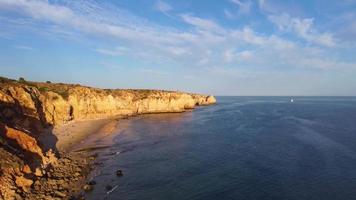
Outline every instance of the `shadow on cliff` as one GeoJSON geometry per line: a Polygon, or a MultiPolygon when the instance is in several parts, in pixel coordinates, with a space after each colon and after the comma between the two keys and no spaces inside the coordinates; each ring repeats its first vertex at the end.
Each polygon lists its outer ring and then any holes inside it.
{"type": "Polygon", "coordinates": [[[41,165],[41,156],[35,152],[27,150],[35,147],[34,145],[38,146],[42,151],[44,155],[51,149],[54,154],[58,157],[59,154],[56,145],[58,139],[53,133],[53,125],[47,123],[44,117],[42,109],[37,109],[41,106],[36,106],[36,110],[28,108],[22,106],[17,102],[13,103],[9,103],[0,101],[0,137],[3,148],[9,152],[13,154],[18,156],[23,159],[25,163],[29,165],[31,169],[35,169],[41,165]],[[9,138],[9,128],[14,129],[14,132],[19,131],[23,133],[24,138],[9,138]],[[26,144],[20,144],[19,141],[26,142],[26,138],[25,134],[35,139],[37,145],[33,143],[33,140],[26,144]]]}
{"type": "Polygon", "coordinates": [[[7,138],[6,136],[8,131],[5,125],[5,124],[0,123],[0,136],[2,140],[2,148],[13,155],[18,157],[23,160],[25,164],[28,164],[33,171],[42,164],[41,160],[42,160],[41,156],[38,154],[27,150],[21,147],[21,146],[15,139],[7,138]]]}

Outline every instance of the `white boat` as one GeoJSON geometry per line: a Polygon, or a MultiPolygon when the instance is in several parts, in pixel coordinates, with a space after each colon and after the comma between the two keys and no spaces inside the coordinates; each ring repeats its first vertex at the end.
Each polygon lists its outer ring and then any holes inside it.
{"type": "Polygon", "coordinates": [[[294,101],[294,99],[291,99],[290,102],[293,103],[294,101]]]}

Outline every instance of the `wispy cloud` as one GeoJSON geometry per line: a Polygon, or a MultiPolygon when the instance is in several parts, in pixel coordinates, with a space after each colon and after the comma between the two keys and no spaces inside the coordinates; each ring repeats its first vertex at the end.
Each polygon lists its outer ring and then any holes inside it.
{"type": "MultiPolygon", "coordinates": [[[[67,33],[69,31],[80,32],[84,37],[88,35],[104,40],[110,39],[112,45],[101,47],[99,43],[93,50],[99,54],[110,56],[125,56],[153,63],[167,63],[174,65],[195,67],[210,66],[219,66],[223,67],[239,66],[250,67],[265,67],[274,66],[297,67],[307,67],[321,69],[334,68],[338,66],[349,67],[353,65],[341,61],[337,58],[330,56],[334,52],[328,52],[328,49],[322,49],[318,52],[311,51],[310,46],[315,45],[334,46],[335,42],[331,33],[318,31],[314,26],[313,19],[293,18],[287,14],[277,15],[269,15],[269,20],[275,24],[280,31],[293,32],[308,43],[302,43],[287,39],[275,34],[260,33],[248,26],[241,28],[229,28],[225,27],[214,20],[199,17],[193,14],[179,14],[177,18],[189,28],[184,29],[160,25],[139,17],[127,11],[90,1],[81,1],[79,5],[76,1],[67,1],[63,4],[45,1],[0,0],[0,8],[16,12],[36,22],[50,24],[50,28],[56,27],[58,31],[62,30],[67,33]],[[331,59],[324,59],[327,53],[331,59]]],[[[242,9],[250,9],[251,1],[231,1],[242,9]]],[[[169,5],[158,1],[158,7],[160,11],[167,12],[172,9],[169,5]]],[[[37,24],[33,22],[32,27],[37,24]]],[[[41,31],[46,28],[41,27],[41,31]]],[[[70,34],[65,34],[70,38],[70,34]]]]}
{"type": "Polygon", "coordinates": [[[130,51],[126,48],[124,47],[116,47],[115,49],[111,50],[99,48],[98,49],[94,49],[94,51],[104,55],[115,56],[121,56],[126,54],[130,51]]]}
{"type": "Polygon", "coordinates": [[[230,2],[231,2],[239,7],[239,14],[249,14],[251,9],[252,3],[250,0],[230,0],[230,2]]]}
{"type": "Polygon", "coordinates": [[[13,47],[20,50],[24,50],[29,51],[34,50],[32,47],[23,45],[16,45],[13,47]]]}
{"type": "Polygon", "coordinates": [[[232,49],[229,49],[224,52],[224,60],[226,63],[237,62],[242,62],[247,61],[253,58],[253,52],[248,50],[245,50],[238,52],[236,50],[232,49]]]}
{"type": "Polygon", "coordinates": [[[292,17],[289,15],[285,13],[284,13],[280,15],[270,15],[269,14],[268,19],[277,26],[279,30],[284,31],[289,31],[294,33],[298,36],[310,42],[326,46],[331,47],[335,45],[335,42],[333,37],[331,33],[319,33],[314,27],[314,19],[312,18],[306,18],[302,19],[294,17],[292,17]]]}
{"type": "Polygon", "coordinates": [[[234,13],[227,9],[224,9],[224,15],[229,19],[235,19],[236,17],[234,13]]]}
{"type": "Polygon", "coordinates": [[[214,21],[200,18],[198,17],[196,17],[190,14],[182,14],[181,16],[183,20],[183,21],[196,27],[200,29],[211,31],[217,30],[221,30],[221,29],[214,21]]]}
{"type": "Polygon", "coordinates": [[[168,72],[160,70],[145,68],[140,68],[139,70],[141,73],[154,75],[159,76],[165,76],[169,74],[168,72]]]}
{"type": "Polygon", "coordinates": [[[158,11],[159,11],[163,13],[166,13],[172,10],[173,9],[171,5],[161,0],[157,0],[154,6],[154,8],[158,11]]]}

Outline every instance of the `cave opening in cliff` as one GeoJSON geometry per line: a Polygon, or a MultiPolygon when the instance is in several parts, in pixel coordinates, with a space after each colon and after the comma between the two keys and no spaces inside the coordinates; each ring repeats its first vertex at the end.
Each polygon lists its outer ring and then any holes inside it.
{"type": "Polygon", "coordinates": [[[72,105],[71,104],[69,111],[70,118],[73,119],[74,118],[73,114],[74,110],[72,105]]]}

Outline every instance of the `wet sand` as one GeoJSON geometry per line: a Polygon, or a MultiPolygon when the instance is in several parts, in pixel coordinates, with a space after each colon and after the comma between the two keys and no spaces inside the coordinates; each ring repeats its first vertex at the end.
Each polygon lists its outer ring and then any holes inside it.
{"type": "Polygon", "coordinates": [[[118,122],[118,119],[97,119],[99,120],[94,120],[78,121],[59,126],[54,129],[54,135],[57,137],[58,141],[56,145],[57,149],[62,152],[71,152],[83,148],[94,145],[95,141],[103,138],[109,136],[112,132],[116,130],[118,122]]]}
{"type": "MultiPolygon", "coordinates": [[[[84,199],[84,192],[92,190],[95,186],[95,182],[91,181],[91,177],[90,175],[95,168],[97,155],[94,150],[98,148],[103,148],[110,145],[110,135],[117,129],[118,119],[102,119],[98,120],[77,121],[54,128],[54,133],[57,139],[57,143],[56,146],[59,151],[59,159],[46,169],[45,173],[34,178],[32,189],[26,191],[18,190],[15,191],[20,199],[84,199]]],[[[25,174],[18,172],[17,176],[22,176],[25,174]]],[[[42,141],[46,141],[45,137],[42,141]]],[[[12,181],[10,177],[8,181],[12,181]]]]}

